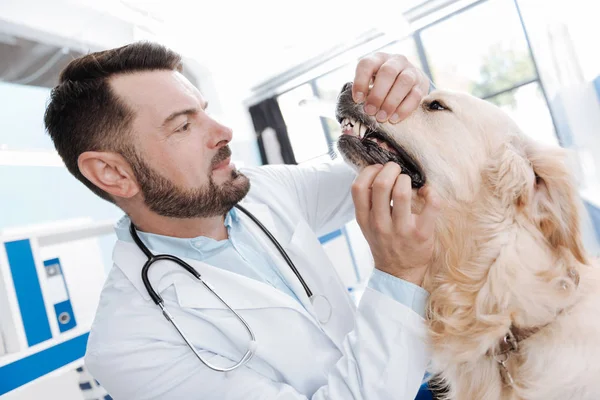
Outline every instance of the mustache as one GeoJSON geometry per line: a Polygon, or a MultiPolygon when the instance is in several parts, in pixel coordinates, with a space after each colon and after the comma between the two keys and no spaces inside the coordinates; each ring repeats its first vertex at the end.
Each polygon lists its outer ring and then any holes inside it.
{"type": "Polygon", "coordinates": [[[229,146],[227,145],[225,146],[220,148],[217,153],[213,158],[211,162],[211,167],[214,167],[218,164],[226,159],[231,156],[232,153],[229,146]]]}

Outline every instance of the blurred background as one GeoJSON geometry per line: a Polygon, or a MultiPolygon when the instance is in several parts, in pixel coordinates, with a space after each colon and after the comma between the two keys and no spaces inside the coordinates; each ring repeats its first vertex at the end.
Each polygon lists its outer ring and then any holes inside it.
{"type": "MultiPolygon", "coordinates": [[[[62,68],[76,56],[141,40],[159,41],[184,55],[184,73],[210,102],[211,112],[234,129],[232,147],[236,166],[284,163],[312,163],[337,157],[335,143],[341,131],[334,117],[334,102],[343,84],[353,79],[357,59],[376,50],[403,54],[428,75],[438,88],[465,91],[499,105],[535,140],[569,149],[587,214],[583,219],[586,246],[597,255],[600,221],[600,61],[596,42],[600,34],[598,2],[583,0],[474,0],[279,1],[257,0],[232,2],[179,0],[0,0],[0,240],[0,398],[5,399],[94,399],[111,398],[82,366],[82,356],[104,278],[111,266],[112,247],[116,238],[111,227],[122,214],[116,207],[97,198],[67,172],[43,127],[45,104],[62,68]],[[29,267],[28,275],[16,270],[17,261],[29,267]]],[[[357,302],[372,267],[369,251],[355,222],[320,239],[357,302]]]]}

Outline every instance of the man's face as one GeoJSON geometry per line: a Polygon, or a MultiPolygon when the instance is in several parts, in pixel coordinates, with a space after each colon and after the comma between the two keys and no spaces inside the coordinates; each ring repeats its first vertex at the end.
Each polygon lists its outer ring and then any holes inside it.
{"type": "Polygon", "coordinates": [[[150,209],[160,215],[179,218],[209,217],[223,215],[245,196],[249,189],[249,181],[244,175],[240,174],[230,162],[231,153],[227,145],[232,137],[231,129],[220,124],[206,113],[207,103],[198,90],[181,74],[175,71],[152,71],[115,76],[110,83],[115,93],[134,113],[130,141],[132,149],[126,156],[134,171],[146,203],[150,209]]]}

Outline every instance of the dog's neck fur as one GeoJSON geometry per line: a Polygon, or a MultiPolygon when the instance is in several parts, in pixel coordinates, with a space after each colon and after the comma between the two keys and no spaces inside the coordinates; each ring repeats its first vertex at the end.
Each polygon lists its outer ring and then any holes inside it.
{"type": "MultiPolygon", "coordinates": [[[[429,275],[424,287],[431,292],[430,305],[431,337],[436,368],[448,372],[447,376],[470,376],[469,381],[460,383],[460,394],[470,399],[496,399],[508,398],[505,392],[513,390],[504,384],[500,364],[489,354],[496,351],[500,342],[512,326],[525,328],[551,325],[561,310],[572,306],[577,300],[576,290],[577,286],[571,276],[581,266],[567,249],[552,249],[532,221],[528,220],[515,208],[501,207],[499,200],[491,193],[479,194],[477,202],[463,204],[447,209],[438,230],[438,242],[429,275]],[[480,232],[481,237],[473,237],[473,232],[480,232]],[[495,387],[496,393],[486,392],[495,387]]],[[[516,368],[517,357],[511,360],[511,368],[516,368]]]]}

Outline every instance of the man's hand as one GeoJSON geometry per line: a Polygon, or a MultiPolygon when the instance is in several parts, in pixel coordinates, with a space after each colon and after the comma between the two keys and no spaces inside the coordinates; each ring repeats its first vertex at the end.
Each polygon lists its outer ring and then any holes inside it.
{"type": "Polygon", "coordinates": [[[375,117],[380,122],[388,121],[392,123],[396,123],[404,119],[417,108],[421,100],[429,92],[429,80],[424,73],[414,66],[403,55],[394,55],[378,52],[361,59],[357,66],[352,92],[354,101],[358,103],[364,102],[364,109],[367,114],[375,117]],[[373,87],[369,90],[369,84],[374,77],[373,87]]]}
{"type": "Polygon", "coordinates": [[[424,199],[425,204],[420,214],[416,215],[411,213],[412,190],[410,177],[402,173],[399,164],[389,162],[385,166],[372,165],[365,168],[358,176],[352,186],[352,194],[355,205],[357,221],[371,249],[377,269],[420,286],[432,256],[434,241],[434,225],[440,209],[440,201],[431,188],[425,186],[419,190],[418,195],[424,199]]]}

